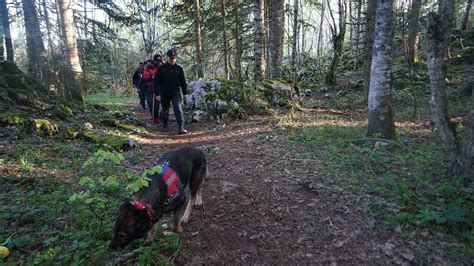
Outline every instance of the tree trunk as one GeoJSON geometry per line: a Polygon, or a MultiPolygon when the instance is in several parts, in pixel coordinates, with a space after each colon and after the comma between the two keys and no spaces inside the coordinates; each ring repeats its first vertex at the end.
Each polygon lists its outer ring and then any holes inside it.
{"type": "MultiPolygon", "coordinates": [[[[5,57],[4,56],[5,49],[4,46],[4,36],[3,27],[4,26],[0,25],[0,62],[2,59],[3,61],[5,57]]],[[[2,21],[3,12],[0,12],[0,21],[2,21]]]]}
{"type": "Polygon", "coordinates": [[[53,46],[52,35],[51,25],[49,17],[49,13],[46,4],[46,0],[42,0],[42,6],[44,14],[45,22],[47,31],[48,41],[48,45],[49,53],[51,54],[53,50],[53,46]]]}
{"type": "Polygon", "coordinates": [[[358,69],[359,67],[359,61],[360,53],[359,48],[360,40],[361,24],[360,19],[361,21],[361,14],[362,0],[358,0],[356,1],[357,9],[356,25],[355,32],[355,56],[354,61],[355,69],[358,69]]]}
{"type": "Polygon", "coordinates": [[[269,4],[270,6],[269,0],[265,0],[265,14],[267,15],[264,15],[265,25],[264,29],[265,33],[265,44],[264,42],[265,48],[265,58],[266,63],[265,67],[266,73],[266,79],[270,79],[271,68],[271,64],[270,41],[271,43],[270,34],[270,9],[269,4]]]}
{"type": "Polygon", "coordinates": [[[62,38],[64,45],[64,54],[66,57],[66,66],[67,76],[70,76],[70,80],[65,86],[68,93],[67,93],[69,100],[75,100],[80,102],[84,101],[82,77],[82,68],[80,62],[79,55],[76,42],[75,33],[75,27],[74,22],[73,11],[71,8],[72,0],[57,0],[58,4],[61,15],[62,38]]]}
{"type": "Polygon", "coordinates": [[[409,12],[408,23],[408,39],[407,43],[408,57],[408,62],[410,65],[418,61],[418,54],[419,32],[419,20],[421,5],[421,0],[412,0],[411,8],[409,12]]]}
{"type": "Polygon", "coordinates": [[[428,73],[430,77],[431,87],[431,93],[430,106],[432,119],[438,129],[438,133],[443,142],[452,154],[457,154],[458,148],[458,143],[453,125],[450,121],[448,114],[447,86],[445,81],[447,72],[446,59],[451,32],[453,26],[454,14],[454,1],[450,0],[440,0],[439,9],[438,14],[432,13],[428,14],[428,24],[426,36],[426,48],[428,73]]]}
{"type": "Polygon", "coordinates": [[[270,12],[270,44],[271,64],[271,68],[270,79],[278,79],[282,77],[282,68],[283,50],[284,28],[285,24],[284,7],[284,1],[278,0],[270,0],[270,6],[269,4],[270,12]]]}
{"type": "Polygon", "coordinates": [[[225,0],[221,0],[221,11],[222,19],[223,33],[224,59],[224,70],[226,79],[229,79],[229,52],[227,36],[227,30],[226,15],[225,8],[226,10],[225,0]]]}
{"type": "Polygon", "coordinates": [[[44,46],[40,29],[40,26],[35,6],[34,0],[22,0],[22,6],[23,6],[27,46],[27,54],[29,62],[28,65],[29,72],[33,75],[32,76],[39,80],[49,81],[49,78],[47,66],[47,59],[46,52],[44,46]]]}
{"type": "Polygon", "coordinates": [[[367,0],[366,21],[365,47],[364,66],[364,97],[368,102],[368,98],[369,88],[370,88],[372,55],[374,35],[375,25],[375,13],[377,2],[377,0],[367,0]]]}
{"type": "Polygon", "coordinates": [[[467,3],[466,7],[461,24],[461,28],[462,30],[466,30],[467,29],[467,25],[469,20],[469,16],[472,6],[472,0],[468,0],[467,3]]]}
{"type": "Polygon", "coordinates": [[[0,11],[2,14],[1,23],[3,26],[3,31],[5,39],[5,46],[7,55],[6,59],[12,62],[14,61],[14,56],[13,45],[12,41],[11,34],[9,19],[8,9],[6,4],[6,0],[0,0],[0,11]]]}
{"type": "Polygon", "coordinates": [[[242,57],[243,51],[241,35],[242,25],[240,14],[239,9],[240,11],[240,0],[237,0],[237,5],[234,11],[235,29],[234,34],[236,45],[236,53],[234,57],[235,71],[237,81],[239,81],[239,85],[242,80],[242,57]]]}
{"type": "Polygon", "coordinates": [[[462,142],[461,150],[457,158],[457,164],[455,165],[456,169],[454,169],[454,173],[459,175],[467,179],[472,180],[474,177],[474,109],[471,109],[470,113],[468,114],[467,119],[464,126],[464,136],[462,142]]]}
{"type": "Polygon", "coordinates": [[[395,130],[393,109],[391,101],[391,94],[392,74],[391,70],[392,58],[392,52],[394,32],[394,28],[396,17],[396,0],[377,0],[375,23],[375,33],[373,47],[372,64],[370,78],[370,85],[368,103],[368,135],[371,136],[379,134],[385,138],[390,139],[395,137],[395,130]]]}
{"type": "MultiPolygon", "coordinates": [[[[332,34],[333,34],[332,38],[333,46],[333,55],[330,67],[328,72],[326,75],[326,84],[332,86],[336,84],[337,68],[342,55],[343,49],[344,40],[346,28],[346,24],[345,20],[346,16],[346,10],[345,5],[342,0],[338,0],[339,26],[339,32],[337,32],[337,27],[334,23],[332,34]]],[[[334,19],[332,15],[332,11],[329,5],[329,0],[328,2],[328,9],[334,22],[334,19]]]]}
{"type": "Polygon", "coordinates": [[[322,69],[322,42],[323,28],[323,24],[325,13],[325,5],[326,1],[323,0],[322,2],[322,6],[321,11],[319,28],[317,44],[317,51],[318,67],[321,71],[322,69]]]}
{"type": "Polygon", "coordinates": [[[203,61],[202,40],[201,32],[200,11],[200,1],[198,0],[194,0],[194,21],[195,31],[194,35],[195,41],[196,56],[197,64],[197,72],[198,78],[202,78],[204,77],[203,66],[203,61]]]}
{"type": "Polygon", "coordinates": [[[254,82],[257,83],[263,80],[265,73],[265,68],[264,45],[264,0],[255,0],[255,20],[254,24],[255,28],[255,32],[254,55],[255,65],[254,74],[254,82]]]}
{"type": "Polygon", "coordinates": [[[295,77],[296,77],[297,67],[297,52],[298,32],[299,26],[298,22],[299,2],[298,0],[294,0],[294,11],[293,30],[292,48],[291,59],[291,65],[292,69],[295,73],[295,77]]]}

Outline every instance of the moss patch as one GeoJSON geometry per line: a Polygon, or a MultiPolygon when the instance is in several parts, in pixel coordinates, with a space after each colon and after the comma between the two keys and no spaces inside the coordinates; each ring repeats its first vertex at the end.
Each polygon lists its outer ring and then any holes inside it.
{"type": "Polygon", "coordinates": [[[128,146],[127,145],[127,137],[114,135],[112,134],[103,134],[99,132],[95,131],[86,131],[88,132],[83,132],[81,135],[82,138],[93,143],[102,145],[104,144],[111,147],[112,149],[119,150],[123,149],[128,146]]]}
{"type": "Polygon", "coordinates": [[[66,119],[72,116],[73,116],[73,112],[71,108],[63,106],[58,106],[60,107],[55,108],[54,112],[53,110],[54,115],[60,119],[66,119]]]}
{"type": "Polygon", "coordinates": [[[34,119],[32,120],[31,121],[31,127],[38,135],[47,136],[51,136],[58,133],[59,131],[59,125],[55,122],[48,119],[34,119]]]}
{"type": "Polygon", "coordinates": [[[3,112],[5,113],[0,113],[0,124],[3,125],[20,125],[24,123],[26,119],[20,114],[16,113],[8,112],[3,112]]]}

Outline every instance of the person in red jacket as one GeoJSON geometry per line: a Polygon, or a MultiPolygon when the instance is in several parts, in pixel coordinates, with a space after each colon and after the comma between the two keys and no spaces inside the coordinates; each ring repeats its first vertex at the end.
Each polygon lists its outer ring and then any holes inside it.
{"type": "Polygon", "coordinates": [[[153,60],[149,60],[146,65],[142,80],[146,87],[146,95],[148,108],[154,122],[154,123],[159,125],[160,123],[159,107],[160,103],[155,97],[154,92],[154,82],[155,74],[161,61],[161,55],[156,54],[153,60]]]}

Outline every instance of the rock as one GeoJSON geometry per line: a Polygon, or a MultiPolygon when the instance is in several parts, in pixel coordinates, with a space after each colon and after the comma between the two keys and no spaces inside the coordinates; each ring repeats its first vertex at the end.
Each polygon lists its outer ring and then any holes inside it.
{"type": "Polygon", "coordinates": [[[140,144],[135,140],[129,137],[129,138],[126,139],[124,145],[123,143],[123,148],[126,149],[132,149],[139,148],[140,146],[140,144]]]}
{"type": "Polygon", "coordinates": [[[272,89],[278,92],[287,94],[291,94],[292,88],[289,84],[277,83],[275,83],[271,85],[271,87],[272,89]]]}
{"type": "Polygon", "coordinates": [[[195,110],[197,111],[193,111],[192,118],[192,122],[199,122],[203,120],[206,114],[207,113],[201,110],[195,110]]]}
{"type": "Polygon", "coordinates": [[[59,125],[53,121],[48,119],[33,119],[31,122],[31,128],[39,135],[46,136],[51,136],[58,133],[59,131],[59,125]]]}
{"type": "Polygon", "coordinates": [[[212,105],[215,112],[217,113],[221,113],[225,112],[228,105],[229,104],[225,101],[220,99],[216,99],[213,103],[212,105]]]}
{"type": "Polygon", "coordinates": [[[394,252],[395,245],[389,242],[388,242],[382,247],[382,251],[388,256],[392,256],[393,254],[393,250],[394,252]]]}
{"type": "Polygon", "coordinates": [[[375,148],[379,148],[388,147],[392,145],[391,143],[383,141],[376,141],[374,145],[375,148]]]}
{"type": "Polygon", "coordinates": [[[85,123],[84,124],[84,128],[87,130],[93,130],[93,128],[94,128],[92,124],[88,122],[87,122],[85,123]]]}
{"type": "Polygon", "coordinates": [[[413,252],[408,249],[405,248],[401,250],[400,255],[404,258],[409,261],[413,261],[415,258],[414,254],[413,253],[413,252]]]}
{"type": "Polygon", "coordinates": [[[223,193],[227,193],[233,190],[238,187],[236,184],[226,181],[222,181],[221,184],[221,192],[223,193]]]}
{"type": "Polygon", "coordinates": [[[54,107],[53,105],[38,101],[35,106],[43,111],[48,111],[53,109],[54,107]]]}

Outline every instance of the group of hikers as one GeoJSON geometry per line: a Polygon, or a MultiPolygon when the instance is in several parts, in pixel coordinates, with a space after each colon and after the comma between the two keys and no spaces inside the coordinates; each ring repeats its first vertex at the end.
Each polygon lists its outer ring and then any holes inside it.
{"type": "Polygon", "coordinates": [[[164,62],[161,54],[155,54],[152,59],[140,63],[133,75],[133,84],[137,89],[139,95],[141,107],[145,110],[147,106],[152,118],[153,122],[159,126],[164,130],[168,129],[169,113],[169,109],[172,102],[174,113],[178,127],[178,134],[186,134],[187,130],[184,127],[184,119],[182,103],[186,103],[187,86],[183,69],[181,66],[176,63],[176,49],[171,49],[166,52],[167,58],[166,62],[164,62]]]}

